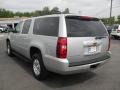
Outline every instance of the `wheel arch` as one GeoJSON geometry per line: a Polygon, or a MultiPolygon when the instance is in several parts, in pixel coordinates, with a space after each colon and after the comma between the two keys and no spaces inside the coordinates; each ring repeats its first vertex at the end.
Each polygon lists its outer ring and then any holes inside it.
{"type": "Polygon", "coordinates": [[[9,41],[10,44],[10,39],[8,37],[6,40],[6,45],[7,45],[9,41]]]}
{"type": "Polygon", "coordinates": [[[43,59],[43,54],[41,49],[35,46],[31,46],[30,49],[30,58],[32,58],[32,55],[36,53],[40,53],[43,59]]]}
{"type": "Polygon", "coordinates": [[[11,41],[7,38],[6,41],[6,43],[11,41]]]}

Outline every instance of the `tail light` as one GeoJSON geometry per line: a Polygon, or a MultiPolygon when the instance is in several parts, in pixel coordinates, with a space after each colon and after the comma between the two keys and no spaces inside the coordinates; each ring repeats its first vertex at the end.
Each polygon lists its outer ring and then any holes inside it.
{"type": "Polygon", "coordinates": [[[117,30],[117,33],[120,33],[120,30],[117,30]]]}
{"type": "Polygon", "coordinates": [[[57,42],[57,46],[56,55],[58,58],[62,58],[62,59],[67,57],[67,38],[65,37],[59,37],[57,42]]]}
{"type": "Polygon", "coordinates": [[[111,44],[110,35],[109,38],[108,47],[107,51],[111,50],[110,49],[111,44]]]}

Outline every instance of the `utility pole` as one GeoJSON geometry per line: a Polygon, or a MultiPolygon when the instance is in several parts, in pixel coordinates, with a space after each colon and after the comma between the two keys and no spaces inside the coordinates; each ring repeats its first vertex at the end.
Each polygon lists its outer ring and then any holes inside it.
{"type": "Polygon", "coordinates": [[[111,18],[112,16],[112,6],[113,0],[111,0],[110,11],[110,24],[112,24],[111,18]]]}

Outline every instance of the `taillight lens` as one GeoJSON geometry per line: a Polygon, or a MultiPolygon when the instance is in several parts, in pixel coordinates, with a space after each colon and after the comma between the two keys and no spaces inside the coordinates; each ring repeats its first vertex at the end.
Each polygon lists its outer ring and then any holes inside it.
{"type": "Polygon", "coordinates": [[[108,48],[107,52],[108,50],[109,52],[111,43],[110,37],[109,35],[109,39],[108,48]]]}
{"type": "Polygon", "coordinates": [[[120,30],[117,30],[117,33],[120,33],[120,30]]]}
{"type": "Polygon", "coordinates": [[[56,55],[58,58],[62,58],[62,59],[67,57],[67,38],[65,37],[59,37],[57,42],[57,46],[56,55]]]}

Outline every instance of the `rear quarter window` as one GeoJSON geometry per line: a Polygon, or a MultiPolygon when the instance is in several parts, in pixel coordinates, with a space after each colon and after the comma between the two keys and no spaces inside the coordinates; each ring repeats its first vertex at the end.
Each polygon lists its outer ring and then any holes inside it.
{"type": "Polygon", "coordinates": [[[107,36],[107,32],[105,28],[101,22],[100,20],[96,19],[86,20],[82,19],[81,20],[79,16],[75,17],[66,17],[66,21],[67,31],[67,36],[70,37],[86,37],[101,36],[107,36]]]}
{"type": "Polygon", "coordinates": [[[34,25],[33,34],[40,35],[53,36],[57,36],[58,34],[59,21],[59,17],[47,17],[45,18],[41,18],[35,19],[34,25]]]}

